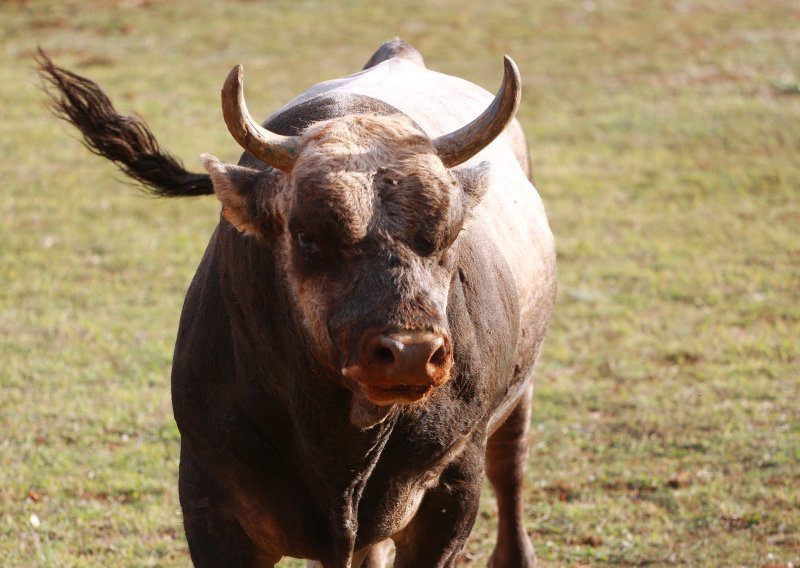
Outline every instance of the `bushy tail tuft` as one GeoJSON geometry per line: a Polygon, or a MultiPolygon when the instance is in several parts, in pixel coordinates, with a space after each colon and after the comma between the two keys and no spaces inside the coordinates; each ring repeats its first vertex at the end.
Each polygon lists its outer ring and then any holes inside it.
{"type": "Polygon", "coordinates": [[[52,111],[58,116],[74,125],[83,134],[84,142],[89,150],[112,161],[127,175],[143,184],[155,195],[161,197],[177,197],[206,195],[214,193],[209,174],[189,173],[177,159],[161,150],[154,136],[143,121],[137,118],[118,114],[110,100],[97,84],[86,78],[55,65],[43,50],[39,49],[38,71],[45,82],[45,90],[50,98],[52,111]]]}

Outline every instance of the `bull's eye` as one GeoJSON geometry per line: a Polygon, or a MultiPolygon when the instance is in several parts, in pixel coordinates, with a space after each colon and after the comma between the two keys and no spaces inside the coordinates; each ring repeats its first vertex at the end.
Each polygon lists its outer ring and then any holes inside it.
{"type": "Polygon", "coordinates": [[[319,247],[315,240],[310,236],[306,233],[302,232],[296,232],[296,239],[297,245],[300,251],[305,254],[310,255],[319,253],[319,247]]]}
{"type": "Polygon", "coordinates": [[[412,245],[415,251],[425,257],[430,256],[437,248],[428,235],[421,234],[417,233],[413,238],[412,245]]]}

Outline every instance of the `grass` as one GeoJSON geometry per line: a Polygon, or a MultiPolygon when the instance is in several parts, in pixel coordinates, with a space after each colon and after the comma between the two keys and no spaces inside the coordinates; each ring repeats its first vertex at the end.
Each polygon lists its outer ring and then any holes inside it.
{"type": "MultiPolygon", "coordinates": [[[[100,81],[120,109],[144,115],[163,145],[198,170],[200,151],[235,161],[239,151],[222,125],[217,92],[229,68],[241,61],[248,71],[248,103],[255,113],[264,116],[310,84],[358,70],[379,43],[398,34],[420,48],[430,66],[494,89],[500,80],[502,53],[512,54],[522,70],[525,89],[520,116],[528,134],[536,180],[558,240],[560,299],[539,367],[526,514],[541,566],[615,565],[800,566],[800,134],[800,40],[797,3],[789,0],[723,2],[626,0],[469,2],[407,2],[393,6],[362,2],[218,2],[202,7],[188,1],[3,2],[0,29],[0,180],[0,564],[7,566],[184,566],[188,564],[176,492],[178,435],[169,403],[169,365],[183,294],[218,216],[215,200],[154,201],[122,182],[111,166],[85,152],[72,131],[48,115],[31,60],[39,44],[59,63],[100,81]]],[[[484,565],[494,541],[495,507],[488,493],[468,548],[471,565],[484,565]]]]}

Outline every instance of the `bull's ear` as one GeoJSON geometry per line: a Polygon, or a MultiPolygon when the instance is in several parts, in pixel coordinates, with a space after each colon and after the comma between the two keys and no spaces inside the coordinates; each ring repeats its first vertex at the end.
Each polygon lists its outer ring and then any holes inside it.
{"type": "Polygon", "coordinates": [[[459,168],[451,170],[459,182],[464,193],[464,203],[468,211],[474,208],[482,199],[490,186],[492,178],[492,169],[491,164],[487,161],[483,161],[477,165],[467,168],[459,168]]]}
{"type": "Polygon", "coordinates": [[[237,230],[244,234],[261,236],[267,238],[274,232],[276,220],[275,216],[274,197],[280,182],[277,178],[282,174],[275,170],[259,170],[222,162],[215,157],[208,154],[202,154],[201,158],[207,171],[210,175],[215,193],[223,206],[222,214],[237,230]]]}

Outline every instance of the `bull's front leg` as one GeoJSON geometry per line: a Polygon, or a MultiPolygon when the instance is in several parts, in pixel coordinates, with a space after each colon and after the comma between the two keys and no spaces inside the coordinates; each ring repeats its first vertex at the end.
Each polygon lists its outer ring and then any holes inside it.
{"type": "Polygon", "coordinates": [[[400,534],[395,536],[396,549],[395,568],[440,568],[453,567],[468,539],[477,515],[484,464],[484,446],[474,443],[467,446],[459,458],[445,469],[439,480],[439,484],[427,492],[413,520],[400,534]]]}
{"type": "MultiPolygon", "coordinates": [[[[359,551],[355,551],[349,565],[353,568],[367,568],[366,561],[369,555],[370,549],[364,549],[359,551]]],[[[320,561],[314,560],[309,560],[306,564],[306,568],[326,568],[327,565],[320,561]]]]}
{"type": "Polygon", "coordinates": [[[224,491],[211,480],[182,442],[181,449],[179,479],[179,494],[183,515],[184,526],[192,562],[197,568],[227,566],[254,567],[272,566],[280,559],[279,555],[268,559],[258,550],[237,521],[229,515],[223,514],[224,491]]]}
{"type": "Polygon", "coordinates": [[[531,413],[531,401],[533,388],[531,385],[523,395],[512,412],[506,420],[488,440],[487,455],[487,474],[494,490],[498,506],[498,537],[495,549],[489,563],[490,568],[532,568],[536,566],[535,553],[524,524],[523,484],[528,453],[531,413]]]}

